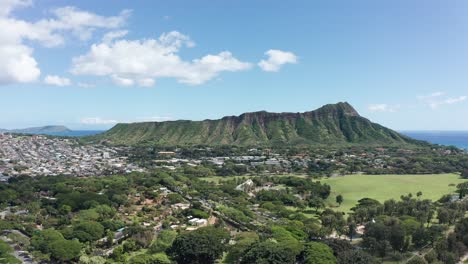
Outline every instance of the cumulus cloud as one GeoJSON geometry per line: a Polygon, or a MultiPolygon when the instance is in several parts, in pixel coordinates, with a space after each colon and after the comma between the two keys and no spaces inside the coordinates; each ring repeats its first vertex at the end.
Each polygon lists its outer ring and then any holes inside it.
{"type": "Polygon", "coordinates": [[[146,78],[138,80],[138,85],[144,87],[151,87],[155,85],[155,80],[150,78],[146,78]]]}
{"type": "Polygon", "coordinates": [[[119,77],[119,76],[114,74],[113,76],[112,74],[112,79],[114,83],[115,84],[121,86],[133,86],[134,84],[134,80],[127,78],[119,77]]]}
{"type": "Polygon", "coordinates": [[[143,122],[160,122],[164,121],[173,120],[173,118],[172,117],[162,116],[150,116],[146,117],[137,117],[133,119],[123,120],[109,119],[105,119],[98,117],[92,117],[84,118],[80,120],[80,123],[84,125],[114,125],[118,123],[122,123],[143,122]]]}
{"type": "Polygon", "coordinates": [[[20,44],[2,44],[0,41],[0,61],[3,63],[0,63],[0,85],[4,84],[15,83],[26,83],[35,81],[40,75],[40,70],[38,66],[37,67],[37,62],[32,55],[32,49],[24,45],[20,44]]]}
{"type": "Polygon", "coordinates": [[[444,92],[435,92],[428,95],[418,96],[418,99],[428,106],[433,109],[436,109],[444,105],[450,105],[460,103],[466,101],[468,97],[464,95],[455,97],[450,97],[446,96],[444,92]]]}
{"type": "Polygon", "coordinates": [[[31,47],[31,42],[36,42],[46,47],[53,47],[64,44],[66,33],[70,34],[82,40],[89,39],[92,35],[93,31],[97,29],[115,29],[121,27],[125,23],[131,11],[125,10],[116,16],[105,17],[73,7],[63,7],[54,9],[49,12],[53,17],[41,19],[35,22],[31,22],[16,18],[13,14],[15,9],[22,7],[27,7],[32,5],[32,0],[2,0],[0,3],[0,27],[3,31],[0,35],[0,71],[0,84],[19,83],[24,83],[36,81],[39,77],[41,72],[37,62],[33,56],[33,50],[31,47]]]}
{"type": "Polygon", "coordinates": [[[89,118],[84,118],[80,120],[80,123],[87,125],[110,125],[118,123],[118,121],[117,120],[109,119],[105,119],[98,117],[87,117],[89,118]]]}
{"type": "Polygon", "coordinates": [[[16,8],[31,6],[32,4],[32,0],[3,0],[1,1],[0,2],[0,16],[6,16],[8,15],[16,8]]]}
{"type": "Polygon", "coordinates": [[[129,33],[128,32],[127,30],[120,30],[116,31],[111,31],[107,33],[103,36],[102,41],[104,43],[108,43],[112,42],[112,40],[124,37],[125,36],[129,33]]]}
{"type": "Polygon", "coordinates": [[[56,76],[58,75],[47,75],[44,79],[44,83],[51,85],[60,86],[67,86],[71,85],[71,80],[67,78],[56,76]]]}
{"type": "Polygon", "coordinates": [[[92,45],[88,53],[78,57],[73,58],[73,64],[71,72],[76,75],[109,76],[115,84],[123,86],[130,86],[134,85],[145,86],[153,86],[157,78],[173,78],[182,83],[193,85],[198,85],[206,82],[216,77],[222,72],[233,72],[246,70],[251,68],[251,64],[237,59],[228,51],[224,51],[214,55],[210,54],[194,60],[190,61],[183,60],[179,55],[180,50],[184,47],[190,48],[196,44],[189,37],[176,31],[162,34],[159,38],[155,39],[133,40],[113,40],[92,45]]]}
{"type": "Polygon", "coordinates": [[[87,88],[92,88],[96,86],[93,84],[80,82],[76,85],[78,85],[78,87],[87,88]]]}
{"type": "Polygon", "coordinates": [[[297,57],[294,53],[285,51],[271,49],[264,53],[269,57],[265,60],[261,60],[258,64],[258,65],[263,71],[272,72],[278,72],[284,64],[293,64],[297,63],[298,59],[297,57]]]}
{"type": "Polygon", "coordinates": [[[374,112],[396,112],[400,107],[399,105],[395,105],[381,104],[372,104],[368,106],[369,111],[374,112]]]}
{"type": "MultiPolygon", "coordinates": [[[[140,122],[159,122],[173,120],[173,118],[172,117],[162,116],[153,116],[149,117],[139,117],[135,120],[133,121],[140,122]]],[[[131,120],[130,122],[132,122],[131,120]]]]}

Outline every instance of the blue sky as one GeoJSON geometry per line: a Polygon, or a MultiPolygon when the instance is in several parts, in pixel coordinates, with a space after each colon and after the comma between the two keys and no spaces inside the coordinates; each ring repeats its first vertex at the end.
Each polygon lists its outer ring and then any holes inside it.
{"type": "Polygon", "coordinates": [[[253,111],[295,112],[312,110],[328,103],[348,101],[363,115],[374,121],[398,130],[468,130],[468,15],[468,2],[464,1],[286,1],[104,1],[0,0],[0,54],[0,60],[5,62],[0,67],[0,128],[18,128],[53,124],[64,125],[74,129],[97,129],[108,128],[119,122],[178,119],[211,119],[253,111]]]}

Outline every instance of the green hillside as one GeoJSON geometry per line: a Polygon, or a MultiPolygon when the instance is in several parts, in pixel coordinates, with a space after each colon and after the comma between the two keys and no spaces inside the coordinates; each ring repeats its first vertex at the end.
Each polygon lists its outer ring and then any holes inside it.
{"type": "Polygon", "coordinates": [[[212,145],[270,146],[281,145],[285,144],[298,146],[302,145],[333,144],[377,144],[381,145],[400,144],[410,144],[420,142],[409,138],[360,116],[354,108],[348,103],[338,103],[324,106],[316,110],[302,113],[271,113],[263,111],[243,114],[239,116],[229,116],[216,120],[192,121],[183,120],[160,122],[150,122],[126,124],[118,124],[107,132],[101,135],[89,138],[92,142],[105,140],[113,144],[135,145],[140,144],[175,145],[189,145],[193,144],[212,145]]]}

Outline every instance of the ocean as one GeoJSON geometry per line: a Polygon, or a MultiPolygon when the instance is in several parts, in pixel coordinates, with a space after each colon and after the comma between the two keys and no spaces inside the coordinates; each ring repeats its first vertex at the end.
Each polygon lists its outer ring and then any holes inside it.
{"type": "Polygon", "coordinates": [[[400,133],[415,139],[427,141],[431,143],[450,146],[455,146],[459,148],[466,149],[468,150],[468,131],[400,131],[400,133]]]}

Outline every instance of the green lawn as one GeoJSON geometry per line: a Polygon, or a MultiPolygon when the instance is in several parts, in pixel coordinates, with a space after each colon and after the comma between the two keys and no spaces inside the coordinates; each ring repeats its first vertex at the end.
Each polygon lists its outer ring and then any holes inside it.
{"type": "Polygon", "coordinates": [[[331,187],[332,193],[327,201],[331,205],[336,205],[335,200],[336,195],[341,194],[344,198],[343,204],[337,209],[344,212],[349,212],[352,207],[356,204],[359,199],[367,197],[375,199],[382,202],[391,198],[398,199],[402,195],[411,193],[415,196],[418,191],[423,192],[422,199],[426,199],[437,200],[445,194],[453,193],[456,187],[448,185],[452,184],[456,185],[466,180],[461,179],[459,175],[455,174],[437,174],[435,175],[352,175],[330,178],[321,180],[322,183],[328,183],[331,187]]]}

